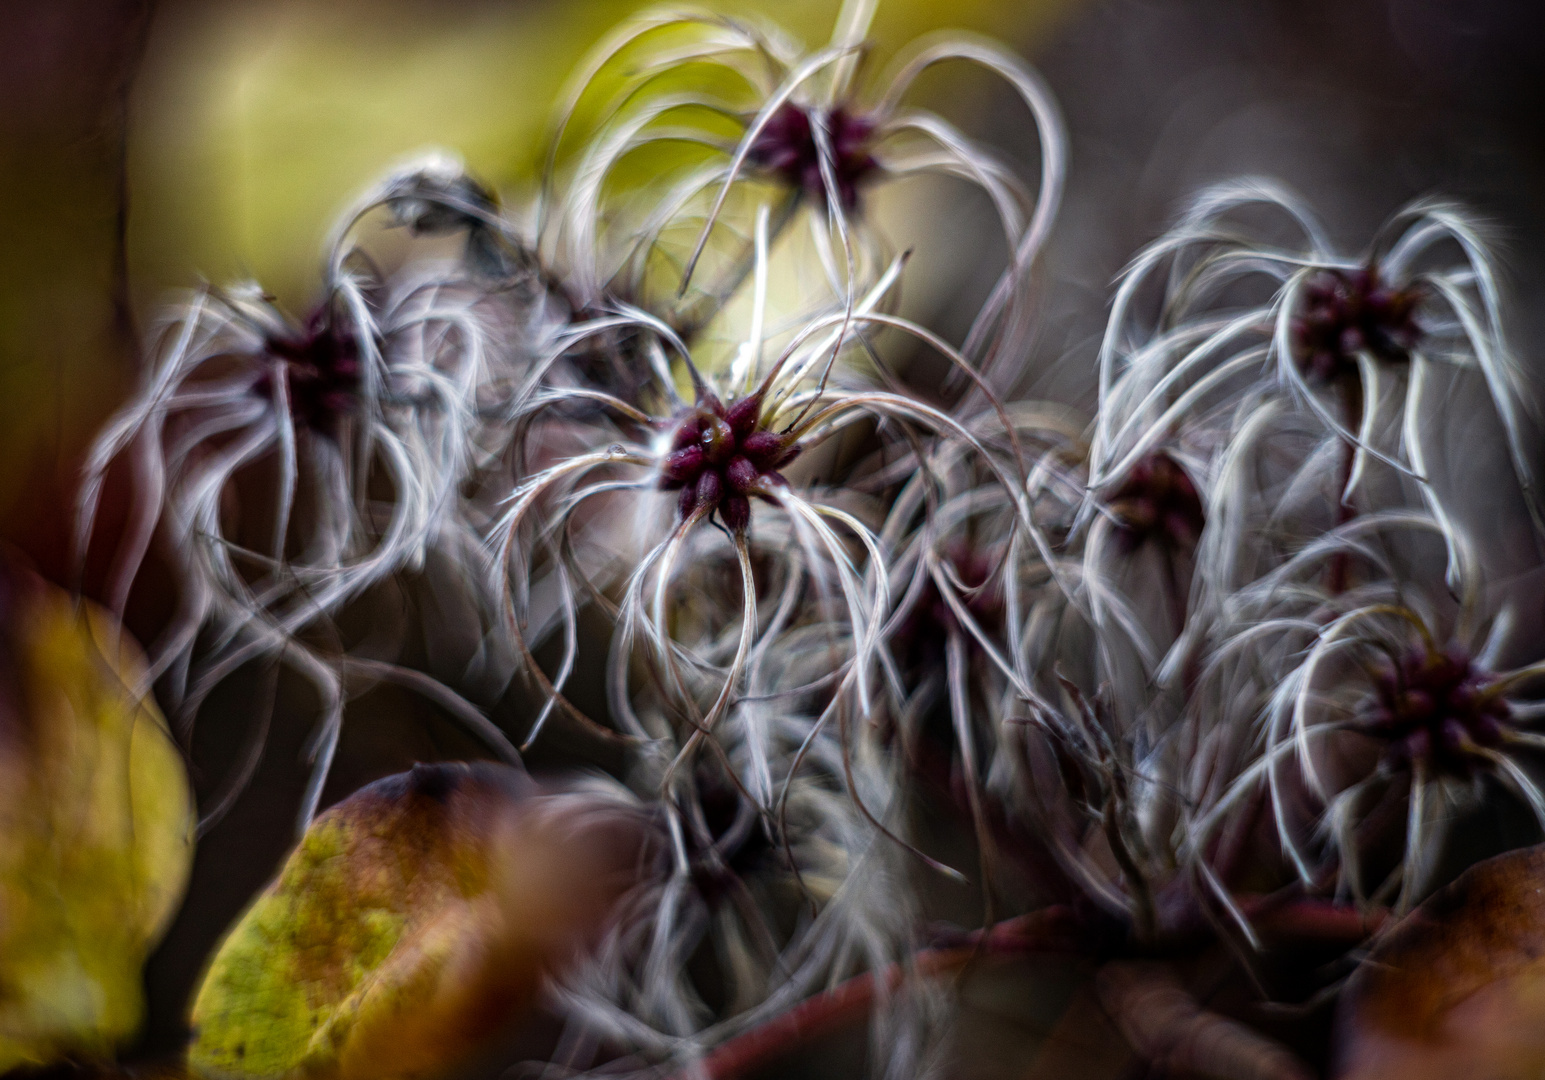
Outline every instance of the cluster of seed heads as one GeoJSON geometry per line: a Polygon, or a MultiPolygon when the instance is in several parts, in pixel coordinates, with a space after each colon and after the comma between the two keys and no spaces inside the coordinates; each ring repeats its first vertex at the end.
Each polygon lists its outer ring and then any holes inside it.
{"type": "MultiPolygon", "coordinates": [[[[1222,185],[1133,263],[1119,287],[1097,358],[1095,415],[1017,394],[1031,380],[1035,266],[1061,197],[1066,150],[1055,105],[1034,71],[988,42],[941,40],[920,49],[888,85],[861,94],[862,27],[815,55],[735,20],[673,14],[645,18],[606,46],[556,123],[541,194],[527,215],[502,211],[491,191],[442,160],[391,176],[333,233],[323,303],[296,329],[258,292],[203,290],[168,321],[143,387],[94,447],[77,530],[84,559],[108,470],[160,478],[112,570],[120,610],[158,527],[182,550],[192,600],[154,662],[193,704],[235,670],[276,655],[315,685],[323,707],[303,821],[319,806],[353,678],[393,667],[315,647],[326,625],[384,580],[417,572],[432,554],[460,570],[493,686],[523,663],[541,700],[522,752],[552,716],[620,749],[629,786],[669,824],[671,856],[619,927],[588,1001],[599,1029],[658,1059],[699,1054],[717,999],[752,1002],[732,1023],[751,1025],[857,967],[879,972],[905,955],[922,908],[888,860],[923,856],[906,842],[909,766],[885,732],[944,731],[977,836],[983,892],[995,896],[996,821],[1045,840],[1046,895],[1077,895],[1124,929],[1153,925],[1156,894],[1246,922],[1231,894],[1250,878],[1216,856],[1226,834],[1276,836],[1250,873],[1294,872],[1303,889],[1341,888],[1359,830],[1314,829],[1344,808],[1407,798],[1409,827],[1374,840],[1405,847],[1403,896],[1419,887],[1414,850],[1432,841],[1422,789],[1492,767],[1545,815],[1545,797],[1513,761],[1529,747],[1517,672],[1484,671],[1467,628],[1507,624],[1463,578],[1476,522],[1433,481],[1455,459],[1424,376],[1435,357],[1485,388],[1513,463],[1524,499],[1532,494],[1488,256],[1466,218],[1446,206],[1413,209],[1406,235],[1362,263],[1334,254],[1305,206],[1261,181],[1222,185]],[[869,196],[880,183],[930,172],[988,194],[1009,251],[1002,274],[959,342],[903,312],[896,290],[928,260],[898,257],[869,196]],[[1029,111],[1042,154],[1034,182],[942,119],[901,106],[916,76],[940,61],[976,63],[1003,77],[1029,111]],[[383,276],[359,236],[385,213],[416,236],[466,235],[463,259],[408,259],[383,276]],[[1305,775],[1347,719],[1383,749],[1348,799],[1305,775]],[[722,158],[641,177],[619,163],[653,142],[676,142],[698,112],[745,124],[733,146],[713,127],[686,141],[722,158]],[[277,521],[258,549],[219,533],[253,477],[273,477],[277,521]],[[1388,651],[1414,634],[1464,645],[1417,647],[1367,681],[1326,679],[1343,647],[1388,651]],[[1231,215],[1281,209],[1304,229],[1301,248],[1250,240],[1231,215]],[[728,97],[680,97],[681,57],[739,75],[728,97]],[[596,716],[565,695],[601,638],[608,679],[596,716]],[[956,377],[923,390],[897,341],[945,357],[956,377]],[[782,470],[839,431],[845,441],[814,484],[782,470]],[[808,916],[783,902],[807,877],[827,891],[808,916]],[[706,956],[739,960],[695,984],[706,956]]],[[[434,699],[509,761],[521,755],[489,716],[448,689],[434,699]]],[[[388,672],[422,690],[428,675],[388,672]]]]}

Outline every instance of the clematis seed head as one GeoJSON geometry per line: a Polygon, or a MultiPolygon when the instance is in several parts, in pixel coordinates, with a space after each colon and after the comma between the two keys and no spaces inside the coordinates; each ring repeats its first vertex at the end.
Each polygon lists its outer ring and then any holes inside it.
{"type": "Polygon", "coordinates": [[[1421,645],[1375,675],[1375,698],[1363,711],[1359,729],[1385,742],[1383,765],[1392,770],[1420,765],[1436,772],[1467,776],[1474,765],[1478,750],[1498,746],[1511,726],[1511,706],[1493,690],[1494,676],[1476,666],[1466,652],[1455,645],[1438,651],[1421,645]]]}
{"type": "Polygon", "coordinates": [[[1294,317],[1292,327],[1300,367],[1308,377],[1320,382],[1330,381],[1344,371],[1355,369],[1357,355],[1365,351],[1389,362],[1404,362],[1423,334],[1415,315],[1425,295],[1420,285],[1396,287],[1385,282],[1376,264],[1355,271],[1327,270],[1315,275],[1304,289],[1303,304],[1294,317]]]}

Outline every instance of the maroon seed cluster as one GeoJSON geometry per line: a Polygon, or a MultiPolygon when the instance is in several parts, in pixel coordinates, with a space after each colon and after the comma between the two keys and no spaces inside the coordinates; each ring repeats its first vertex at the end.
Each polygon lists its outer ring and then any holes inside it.
{"type": "Polygon", "coordinates": [[[1206,523],[1202,500],[1189,476],[1168,453],[1159,450],[1139,460],[1109,499],[1108,506],[1116,520],[1122,544],[1129,553],[1150,540],[1170,551],[1191,550],[1196,544],[1206,523]]]}
{"type": "Polygon", "coordinates": [[[772,500],[775,488],[787,483],[777,470],[794,459],[798,451],[789,437],[759,427],[761,396],[753,393],[727,408],[712,395],[705,395],[675,430],[671,448],[662,465],[661,489],[682,491],[677,509],[681,519],[717,512],[722,523],[733,532],[740,533],[749,525],[751,494],[772,500]]]}
{"type": "Polygon", "coordinates": [[[1355,366],[1357,353],[1367,351],[1386,361],[1404,361],[1423,333],[1415,317],[1425,292],[1418,286],[1395,288],[1383,282],[1377,267],[1372,266],[1355,271],[1331,270],[1320,273],[1304,289],[1303,307],[1291,324],[1301,368],[1308,377],[1324,383],[1355,366]]]}
{"type": "Polygon", "coordinates": [[[1421,762],[1434,771],[1467,775],[1476,749],[1493,747],[1501,742],[1511,722],[1511,709],[1493,688],[1494,676],[1475,667],[1465,651],[1453,645],[1441,652],[1419,647],[1374,677],[1377,698],[1364,713],[1360,729],[1386,742],[1384,762],[1393,769],[1421,762]]]}
{"type": "MultiPolygon", "coordinates": [[[[291,416],[296,424],[319,434],[336,437],[342,417],[354,411],[362,379],[357,343],[352,334],[340,331],[326,310],[313,315],[299,334],[270,336],[265,343],[266,355],[285,360],[286,385],[291,416]]],[[[254,392],[266,397],[272,394],[271,378],[266,373],[254,385],[254,392]]]]}
{"type": "MultiPolygon", "coordinates": [[[[821,173],[819,152],[813,130],[812,110],[787,102],[771,116],[753,143],[748,157],[752,163],[779,176],[788,184],[802,188],[810,198],[825,201],[825,184],[821,173]]],[[[869,118],[850,114],[845,108],[839,106],[823,114],[832,152],[832,169],[840,203],[846,210],[856,206],[858,185],[877,165],[868,148],[875,126],[869,118]]]]}

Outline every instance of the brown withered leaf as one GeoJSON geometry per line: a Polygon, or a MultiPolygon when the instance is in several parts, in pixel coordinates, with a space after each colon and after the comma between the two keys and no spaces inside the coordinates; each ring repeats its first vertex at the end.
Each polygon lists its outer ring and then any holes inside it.
{"type": "Polygon", "coordinates": [[[1544,845],[1505,854],[1475,865],[1453,883],[1430,898],[1381,940],[1350,982],[1341,1000],[1336,1077],[1346,1080],[1515,1080],[1545,1076],[1545,849],[1544,845]]]}
{"type": "Polygon", "coordinates": [[[543,978],[566,960],[603,921],[612,901],[632,882],[644,826],[634,811],[601,794],[578,791],[547,793],[510,766],[483,763],[422,765],[365,787],[316,819],[271,885],[235,925],[216,953],[193,1005],[195,1040],[187,1060],[195,1073],[223,1077],[393,1078],[440,1075],[462,1061],[531,1008],[543,978]]]}

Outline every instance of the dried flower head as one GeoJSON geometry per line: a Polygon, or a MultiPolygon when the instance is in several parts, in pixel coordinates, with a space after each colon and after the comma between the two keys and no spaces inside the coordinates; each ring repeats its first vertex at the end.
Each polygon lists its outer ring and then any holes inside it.
{"type": "Polygon", "coordinates": [[[360,351],[354,338],[337,323],[333,311],[325,307],[313,313],[297,332],[285,328],[265,336],[262,354],[283,362],[274,370],[264,371],[254,382],[250,391],[259,398],[285,401],[293,424],[337,441],[346,418],[358,410],[361,385],[360,351]],[[275,386],[275,378],[285,381],[282,391],[275,386]]]}
{"type": "Polygon", "coordinates": [[[1416,317],[1425,292],[1419,283],[1400,288],[1385,285],[1377,263],[1357,270],[1329,269],[1310,279],[1304,287],[1300,310],[1293,318],[1292,329],[1300,366],[1311,379],[1327,383],[1343,373],[1356,374],[1358,354],[1366,352],[1388,363],[1405,361],[1421,339],[1422,331],[1416,317]]]}
{"type": "Polygon", "coordinates": [[[819,261],[818,290],[792,305],[794,324],[836,307],[850,310],[887,270],[893,254],[864,208],[866,190],[888,180],[926,174],[949,176],[984,190],[997,212],[1008,249],[1008,267],[961,350],[980,366],[1016,350],[1025,332],[1025,277],[1045,238],[1060,198],[1065,154],[1059,116],[1048,92],[1031,69],[996,45],[975,39],[943,37],[921,43],[885,84],[861,94],[871,3],[847,7],[826,47],[808,54],[783,33],[723,16],[650,12],[619,28],[576,73],[553,125],[539,228],[549,264],[560,268],[577,309],[599,310],[615,297],[644,308],[689,340],[731,300],[754,265],[758,215],[766,215],[764,244],[781,254],[792,247],[780,241],[807,209],[810,250],[819,261]],[[921,72],[952,59],[974,64],[1005,80],[1030,110],[1041,151],[1040,188],[1034,192],[994,153],[932,113],[904,106],[903,99],[921,72]],[[619,179],[624,161],[648,162],[645,181],[619,179]]]}
{"type": "MultiPolygon", "coordinates": [[[[1350,508],[1369,485],[1414,481],[1420,503],[1456,529],[1463,504],[1461,448],[1446,444],[1437,386],[1474,383],[1498,421],[1474,436],[1496,440],[1496,454],[1511,462],[1517,491],[1532,504],[1534,483],[1521,427],[1525,406],[1520,373],[1503,339],[1493,262],[1476,225],[1451,206],[1419,203],[1393,219],[1371,256],[1355,261],[1335,255],[1317,221],[1298,200],[1269,184],[1249,180],[1208,191],[1175,229],[1135,259],[1119,289],[1100,352],[1100,405],[1090,481],[1096,488],[1116,482],[1137,462],[1182,428],[1192,446],[1225,447],[1237,431],[1259,439],[1308,423],[1320,433],[1301,462],[1306,483],[1325,478],[1324,456],[1344,453],[1334,497],[1350,508]],[[1245,216],[1264,211],[1281,215],[1302,241],[1286,244],[1256,236],[1245,216]]],[[[1490,447],[1464,447],[1475,460],[1490,460],[1490,447]]]]}
{"type": "Polygon", "coordinates": [[[1478,779],[1488,776],[1522,797],[1545,827],[1545,797],[1522,763],[1542,737],[1523,729],[1541,710],[1538,703],[1518,696],[1540,665],[1495,672],[1490,658],[1506,643],[1509,619],[1496,619],[1482,603],[1476,562],[1461,545],[1454,603],[1437,552],[1422,553],[1421,538],[1444,537],[1444,526],[1429,515],[1398,509],[1365,514],[1333,530],[1279,568],[1232,596],[1225,606],[1233,620],[1218,632],[1196,690],[1188,722],[1213,753],[1191,766],[1198,781],[1205,772],[1234,777],[1225,787],[1210,781],[1190,839],[1196,857],[1253,795],[1265,794],[1285,862],[1306,886],[1335,888],[1360,899],[1398,889],[1402,906],[1423,894],[1452,810],[1487,796],[1478,779]],[[1364,566],[1353,584],[1334,589],[1324,568],[1345,555],[1364,566]],[[1253,738],[1243,739],[1207,713],[1253,711],[1253,738]],[[1384,882],[1370,893],[1363,884],[1369,872],[1384,882]]]}
{"type": "Polygon", "coordinates": [[[749,162],[776,175],[789,187],[802,189],[805,197],[822,204],[826,200],[827,182],[824,173],[830,173],[840,204],[850,212],[857,207],[859,186],[879,167],[869,147],[875,132],[875,122],[862,115],[853,115],[841,104],[826,112],[786,102],[770,117],[749,149],[749,162]],[[823,168],[823,142],[829,147],[823,168]]]}

